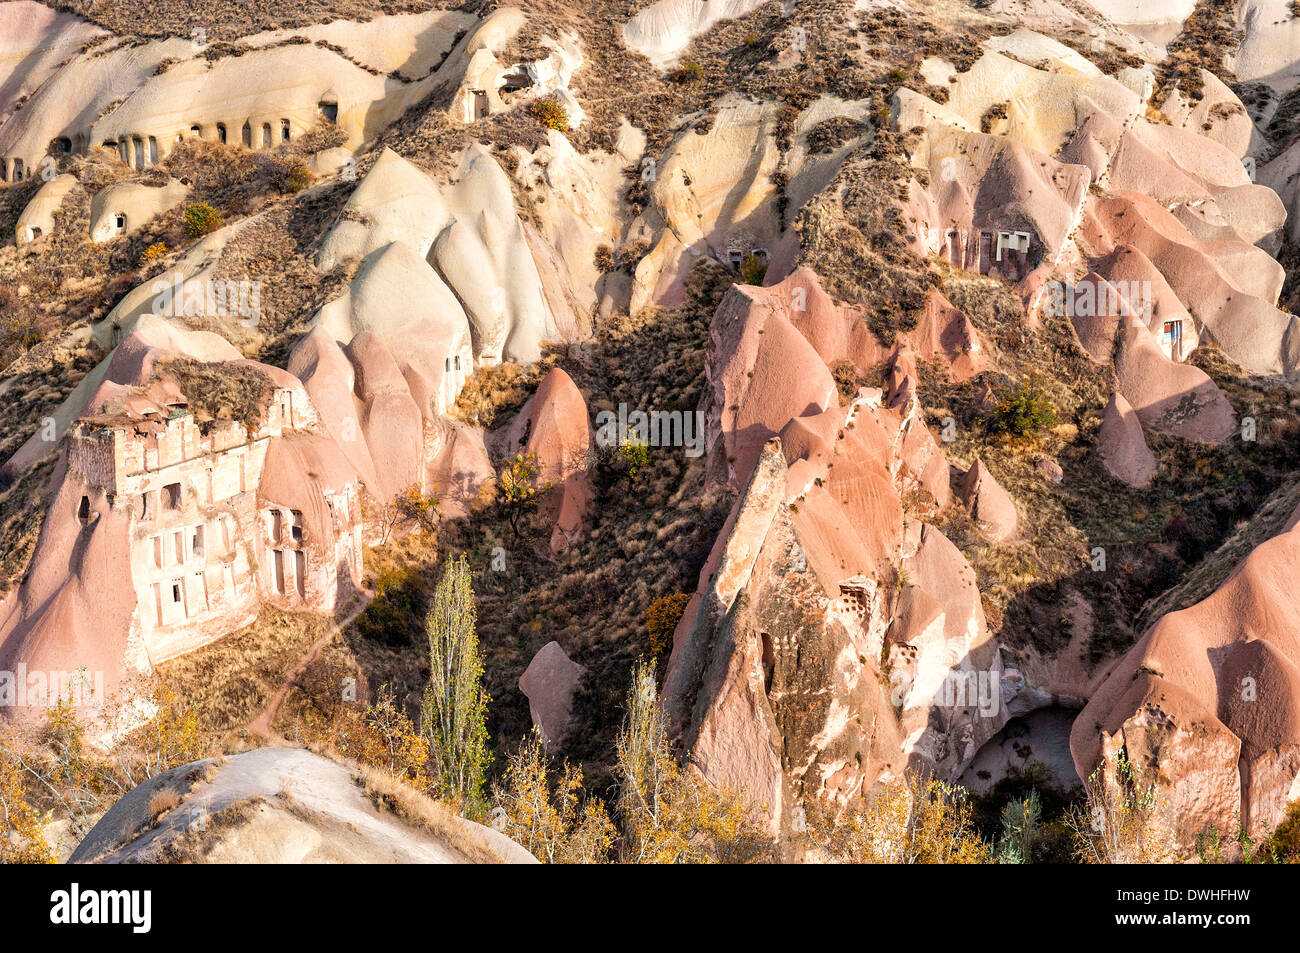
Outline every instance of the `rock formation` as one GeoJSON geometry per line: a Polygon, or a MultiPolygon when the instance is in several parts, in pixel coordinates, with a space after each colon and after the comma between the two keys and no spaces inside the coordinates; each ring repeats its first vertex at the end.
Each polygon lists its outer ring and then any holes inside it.
{"type": "Polygon", "coordinates": [[[108,864],[164,862],[234,864],[375,863],[537,863],[525,849],[498,832],[460,817],[410,789],[394,805],[382,810],[365,792],[366,777],[357,769],[299,749],[262,748],[219,759],[205,759],[161,773],[128,792],[102,817],[73,853],[70,862],[108,864]],[[159,814],[156,804],[169,801],[172,806],[159,814]]]}
{"type": "Polygon", "coordinates": [[[533,722],[545,743],[552,745],[562,742],[570,724],[573,695],[585,671],[584,667],[571,661],[558,642],[551,641],[538,651],[519,680],[519,688],[527,696],[533,722]]]}

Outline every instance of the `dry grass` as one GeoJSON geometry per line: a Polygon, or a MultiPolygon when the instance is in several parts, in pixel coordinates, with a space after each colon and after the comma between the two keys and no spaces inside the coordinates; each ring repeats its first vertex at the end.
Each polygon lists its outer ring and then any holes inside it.
{"type": "Polygon", "coordinates": [[[1238,48],[1242,35],[1235,18],[1236,0],[1198,0],[1196,7],[1184,22],[1182,32],[1168,45],[1166,59],[1157,67],[1155,91],[1150,99],[1160,104],[1175,87],[1194,103],[1200,101],[1204,95],[1200,69],[1208,70],[1229,85],[1235,82],[1235,75],[1223,65],[1225,56],[1238,48]]]}
{"type": "Polygon", "coordinates": [[[332,623],[328,616],[311,613],[288,613],[264,605],[259,617],[251,624],[191,653],[158,665],[158,672],[165,682],[198,707],[199,720],[207,740],[231,750],[256,745],[243,729],[265,706],[283,683],[288,672],[312,643],[326,633],[332,623]]]}
{"type": "Polygon", "coordinates": [[[119,0],[43,0],[47,6],[77,14],[117,34],[153,37],[174,36],[189,38],[193,28],[205,28],[209,40],[233,40],[255,32],[303,27],[340,19],[367,21],[380,14],[421,12],[441,5],[427,0],[207,0],[202,5],[173,0],[142,0],[138,3],[119,0]]]}
{"type": "Polygon", "coordinates": [[[446,806],[396,779],[383,771],[334,757],[357,777],[365,795],[381,813],[390,813],[415,828],[431,835],[439,844],[456,852],[468,863],[505,863],[505,858],[493,850],[482,834],[446,806]]]}
{"type": "Polygon", "coordinates": [[[180,797],[176,791],[168,786],[154,791],[149,800],[146,810],[150,824],[156,824],[161,817],[175,808],[180,804],[180,797]]]}

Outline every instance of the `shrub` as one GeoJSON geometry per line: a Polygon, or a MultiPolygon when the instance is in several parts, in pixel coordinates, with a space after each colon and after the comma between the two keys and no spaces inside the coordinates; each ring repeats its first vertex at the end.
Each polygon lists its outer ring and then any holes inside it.
{"type": "Polygon", "coordinates": [[[183,218],[183,230],[186,237],[192,239],[200,238],[222,227],[222,218],[219,212],[208,203],[197,203],[186,207],[183,218]]]}
{"type": "Polygon", "coordinates": [[[650,664],[642,662],[635,665],[627,697],[627,712],[617,743],[618,807],[625,834],[625,861],[637,863],[732,863],[770,860],[773,846],[745,804],[734,792],[712,786],[693,771],[680,767],[672,751],[650,664]]]}
{"type": "Polygon", "coordinates": [[[1027,437],[1054,426],[1057,419],[1056,409],[1048,396],[1047,390],[1038,376],[1031,377],[1015,384],[1003,391],[988,418],[988,427],[991,432],[1005,434],[1015,437],[1027,437]]]}
{"type": "Polygon", "coordinates": [[[621,470],[628,480],[629,485],[635,483],[640,472],[650,465],[650,457],[649,442],[629,426],[627,435],[619,441],[614,450],[616,469],[621,470]]]}
{"type": "Polygon", "coordinates": [[[147,247],[141,255],[140,262],[140,267],[146,267],[157,261],[166,255],[168,251],[168,247],[165,242],[159,241],[153,243],[147,247]]]}
{"type": "Polygon", "coordinates": [[[430,532],[436,527],[441,499],[436,495],[437,485],[433,486],[429,495],[421,492],[418,483],[413,483],[397,494],[382,510],[380,517],[380,524],[382,531],[381,543],[387,543],[393,531],[401,528],[418,529],[422,532],[430,532]]]}
{"type": "Polygon", "coordinates": [[[527,513],[537,508],[540,497],[552,488],[553,484],[541,480],[541,467],[535,453],[521,453],[515,455],[499,475],[498,481],[499,499],[515,538],[519,538],[519,521],[527,513]]]}
{"type": "Polygon", "coordinates": [[[607,244],[601,244],[595,250],[593,258],[593,262],[598,271],[602,273],[607,273],[613,271],[617,266],[612,247],[607,244]]]}
{"type": "Polygon", "coordinates": [[[270,169],[270,180],[273,186],[280,192],[286,194],[297,193],[311,184],[314,178],[310,169],[302,159],[296,158],[277,158],[273,159],[270,169]]]}
{"type": "Polygon", "coordinates": [[[583,775],[581,769],[564,761],[555,785],[551,784],[546,756],[535,728],[530,737],[510,759],[502,786],[494,786],[491,819],[494,827],[524,847],[543,863],[600,863],[606,861],[617,834],[602,802],[594,797],[581,798],[583,775]]]}
{"type": "Polygon", "coordinates": [[[767,261],[756,255],[750,255],[744,259],[738,269],[741,282],[747,285],[761,286],[768,267],[767,261]]]}
{"type": "Polygon", "coordinates": [[[1283,862],[1291,863],[1300,861],[1300,800],[1296,800],[1289,805],[1283,818],[1271,837],[1272,845],[1283,862]]]}
{"type": "Polygon", "coordinates": [[[673,635],[690,598],[689,593],[673,593],[654,600],[647,609],[646,622],[649,638],[649,645],[652,655],[658,657],[671,650],[673,635]]]}
{"type": "Polygon", "coordinates": [[[1172,861],[1174,853],[1166,802],[1156,790],[1154,777],[1144,778],[1140,769],[1129,761],[1125,751],[1120,749],[1113,764],[1113,776],[1107,777],[1106,766],[1097,768],[1085,783],[1086,802],[1075,806],[1067,816],[1067,822],[1075,837],[1077,857],[1085,863],[1110,864],[1163,863],[1172,861]]]}
{"type": "Polygon", "coordinates": [[[406,646],[414,642],[420,602],[425,591],[421,576],[407,569],[387,568],[374,577],[372,584],[375,597],[365,611],[356,621],[357,630],[361,638],[392,647],[406,646]]]}
{"type": "Polygon", "coordinates": [[[683,84],[690,84],[702,81],[704,74],[704,70],[700,63],[692,60],[687,60],[670,72],[669,77],[673,82],[683,84]]]}
{"type": "Polygon", "coordinates": [[[553,99],[547,98],[533,100],[529,105],[528,112],[546,127],[561,132],[568,132],[569,122],[567,112],[561,103],[553,99]]]}
{"type": "Polygon", "coordinates": [[[811,840],[832,860],[850,863],[933,864],[980,864],[990,862],[990,851],[973,827],[971,803],[964,788],[937,780],[910,776],[877,784],[863,806],[833,821],[819,812],[805,822],[811,840]]]}

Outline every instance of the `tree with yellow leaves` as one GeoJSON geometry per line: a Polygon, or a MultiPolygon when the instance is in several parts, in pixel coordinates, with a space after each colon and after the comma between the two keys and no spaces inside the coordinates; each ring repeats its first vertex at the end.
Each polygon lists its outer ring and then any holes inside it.
{"type": "Polygon", "coordinates": [[[541,480],[541,467],[536,454],[519,452],[512,458],[498,476],[498,486],[499,498],[514,537],[519,538],[519,521],[524,515],[537,507],[540,497],[552,488],[553,484],[541,480]]]}
{"type": "Polygon", "coordinates": [[[619,785],[618,806],[624,834],[624,860],[635,863],[740,863],[770,860],[773,847],[748,807],[734,792],[714,788],[689,769],[678,765],[668,738],[651,664],[642,660],[635,666],[627,700],[627,711],[617,744],[619,785]]]}
{"type": "Polygon", "coordinates": [[[52,850],[43,836],[43,815],[33,803],[27,784],[32,780],[27,774],[21,760],[13,755],[19,744],[12,730],[7,730],[0,738],[0,863],[13,864],[46,864],[55,862],[52,850]]]}
{"type": "Polygon", "coordinates": [[[973,826],[971,805],[963,788],[933,779],[914,776],[906,779],[893,779],[878,783],[862,806],[833,819],[821,813],[807,818],[809,839],[830,860],[843,863],[933,864],[979,864],[991,862],[991,851],[980,839],[973,826]]]}
{"type": "Polygon", "coordinates": [[[544,863],[606,863],[617,834],[602,802],[592,797],[582,797],[583,774],[580,767],[564,762],[553,788],[548,769],[548,760],[538,733],[535,729],[509,761],[502,784],[493,788],[493,808],[489,817],[495,828],[523,846],[544,863]]]}
{"type": "Polygon", "coordinates": [[[1075,836],[1077,856],[1085,863],[1112,864],[1146,864],[1171,862],[1175,856],[1172,832],[1164,811],[1165,801],[1159,794],[1153,779],[1144,778],[1139,767],[1131,763],[1125,750],[1121,747],[1112,761],[1096,769],[1084,784],[1086,799],[1066,816],[1066,821],[1075,836]]]}
{"type": "Polygon", "coordinates": [[[422,791],[427,791],[432,783],[428,769],[430,752],[428,740],[419,733],[410,719],[396,703],[395,694],[386,686],[382,686],[375,703],[367,707],[359,734],[356,756],[359,761],[384,769],[390,774],[422,791]]]}

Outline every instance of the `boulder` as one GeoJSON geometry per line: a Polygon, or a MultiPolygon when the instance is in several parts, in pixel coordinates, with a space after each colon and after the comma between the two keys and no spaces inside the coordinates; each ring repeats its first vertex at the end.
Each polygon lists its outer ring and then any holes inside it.
{"type": "Polygon", "coordinates": [[[1156,459],[1146,443],[1140,420],[1122,394],[1114,393],[1106,406],[1098,437],[1098,447],[1105,469],[1118,479],[1134,487],[1144,487],[1150,482],[1158,467],[1156,459]]]}
{"type": "Polygon", "coordinates": [[[544,744],[553,745],[562,743],[569,728],[571,720],[573,695],[585,671],[583,666],[571,661],[558,642],[552,640],[540,649],[518,681],[520,689],[528,699],[533,723],[540,733],[544,744]]]}
{"type": "Polygon", "coordinates": [[[1015,503],[988,470],[978,456],[964,477],[958,494],[970,509],[973,518],[983,533],[992,541],[1004,543],[1014,540],[1018,536],[1019,518],[1015,503]]]}
{"type": "Polygon", "coordinates": [[[202,863],[206,864],[405,863],[537,863],[525,849],[498,832],[458,816],[419,792],[372,769],[341,763],[302,749],[271,747],[179,766],[149,779],[120,798],[88,833],[69,859],[71,863],[202,863]]]}

